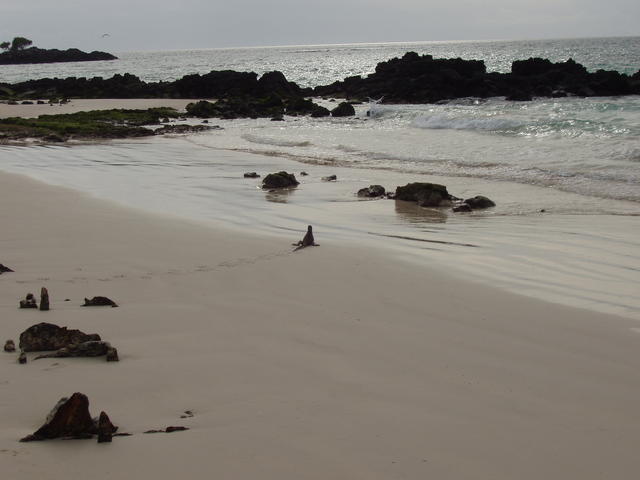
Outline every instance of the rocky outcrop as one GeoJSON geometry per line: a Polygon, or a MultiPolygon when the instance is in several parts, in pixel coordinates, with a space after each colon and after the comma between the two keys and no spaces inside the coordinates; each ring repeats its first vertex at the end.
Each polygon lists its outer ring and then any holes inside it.
{"type": "Polygon", "coordinates": [[[338,106],[331,111],[331,116],[336,117],[347,117],[355,115],[355,110],[353,105],[347,102],[341,102],[338,106]]]}
{"type": "Polygon", "coordinates": [[[225,119],[248,118],[269,118],[284,115],[284,103],[281,98],[274,95],[264,97],[244,96],[227,97],[219,100],[214,103],[206,101],[201,101],[188,104],[186,108],[188,114],[200,118],[208,118],[212,117],[225,119]]]}
{"type": "Polygon", "coordinates": [[[635,94],[640,93],[640,83],[635,77],[612,71],[599,70],[590,74],[583,66],[570,59],[565,62],[554,63],[540,57],[514,61],[510,73],[488,73],[482,60],[436,59],[429,55],[420,55],[410,51],[400,58],[395,58],[378,64],[374,73],[366,77],[355,76],[329,85],[314,87],[314,95],[339,97],[363,100],[384,97],[384,103],[431,103],[458,98],[503,96],[512,100],[526,101],[536,97],[554,97],[570,95],[583,96],[609,96],[635,94]]]}
{"type": "Polygon", "coordinates": [[[286,115],[294,116],[309,115],[314,118],[327,117],[330,115],[330,111],[326,108],[316,104],[312,101],[308,99],[299,97],[288,99],[285,108],[286,115]]]}
{"type": "Polygon", "coordinates": [[[284,171],[269,174],[263,179],[262,184],[262,189],[276,189],[291,188],[300,185],[296,178],[294,174],[288,173],[284,171]]]}
{"type": "Polygon", "coordinates": [[[417,202],[420,206],[429,207],[439,207],[450,206],[454,198],[448,192],[446,186],[430,183],[410,183],[404,186],[396,188],[395,199],[398,200],[417,202]]]}
{"type": "Polygon", "coordinates": [[[52,324],[43,322],[32,326],[23,332],[20,336],[19,346],[21,350],[26,352],[37,351],[54,351],[68,346],[72,344],[76,345],[81,343],[102,340],[98,334],[86,334],[78,330],[72,330],[52,324]]]}
{"type": "Polygon", "coordinates": [[[0,65],[17,64],[37,64],[46,63],[69,62],[102,61],[114,60],[118,57],[108,53],[99,51],[93,51],[89,53],[73,48],[65,50],[51,49],[43,49],[35,47],[10,51],[0,54],[0,65]]]}
{"type": "Polygon", "coordinates": [[[65,397],[60,400],[49,414],[44,424],[32,434],[19,440],[22,442],[37,441],[58,438],[90,438],[97,432],[97,428],[89,412],[89,401],[86,395],[79,393],[75,393],[69,398],[65,397]]]}
{"type": "Polygon", "coordinates": [[[96,296],[91,299],[86,298],[85,297],[83,307],[92,306],[103,306],[118,307],[118,305],[112,300],[107,297],[101,296],[96,296]]]}
{"type": "Polygon", "coordinates": [[[438,59],[410,51],[401,57],[378,63],[374,73],[366,77],[356,76],[312,89],[304,89],[286,79],[281,72],[269,72],[259,77],[255,72],[213,71],[203,75],[193,74],[171,82],[145,82],[130,74],[117,74],[110,78],[45,78],[12,84],[0,83],[0,97],[8,100],[49,98],[199,98],[234,99],[229,105],[221,104],[215,114],[199,114],[202,118],[219,116],[223,118],[258,117],[281,118],[283,114],[294,115],[329,116],[329,110],[304,97],[326,96],[363,100],[384,97],[384,103],[431,103],[458,98],[503,96],[515,100],[528,100],[535,97],[586,96],[608,96],[640,94],[640,72],[630,76],[613,71],[598,70],[592,73],[571,59],[555,63],[539,58],[514,61],[510,73],[487,72],[484,60],[438,59]]]}

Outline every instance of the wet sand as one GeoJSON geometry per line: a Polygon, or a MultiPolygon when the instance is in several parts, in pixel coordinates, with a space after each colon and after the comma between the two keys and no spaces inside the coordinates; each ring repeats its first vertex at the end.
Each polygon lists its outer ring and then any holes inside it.
{"type": "Polygon", "coordinates": [[[286,236],[256,235],[130,209],[4,172],[0,176],[1,262],[17,271],[0,276],[1,339],[14,338],[32,324],[45,321],[100,334],[120,350],[120,363],[107,363],[102,359],[42,359],[18,366],[15,354],[0,354],[0,457],[4,476],[15,479],[66,478],[90,471],[92,478],[172,478],[187,475],[274,479],[327,479],[453,478],[457,479],[630,478],[640,467],[636,446],[640,440],[638,417],[640,340],[634,320],[551,304],[449,276],[443,269],[393,258],[371,245],[351,245],[317,237],[321,246],[293,252],[290,243],[303,237],[304,227],[286,236]],[[94,416],[104,409],[121,430],[135,435],[99,445],[93,441],[56,441],[22,444],[16,441],[38,428],[57,399],[79,390],[88,395],[94,416]],[[47,286],[53,303],[51,312],[17,310],[18,299],[47,286]],[[106,295],[120,303],[120,308],[90,309],[79,307],[84,297],[106,295]],[[146,436],[143,430],[184,424],[190,431],[146,436]],[[185,409],[194,411],[193,418],[179,419],[185,409]]]}

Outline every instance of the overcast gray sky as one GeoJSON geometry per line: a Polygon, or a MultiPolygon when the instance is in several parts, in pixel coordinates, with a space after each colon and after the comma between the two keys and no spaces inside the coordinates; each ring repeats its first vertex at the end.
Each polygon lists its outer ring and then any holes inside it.
{"type": "Polygon", "coordinates": [[[0,0],[0,40],[9,40],[18,35],[32,39],[35,45],[48,48],[64,48],[75,47],[87,50],[99,49],[108,51],[149,50],[244,46],[403,41],[564,38],[579,37],[640,35],[640,0],[634,0],[393,0],[265,0],[99,0],[0,0]]]}

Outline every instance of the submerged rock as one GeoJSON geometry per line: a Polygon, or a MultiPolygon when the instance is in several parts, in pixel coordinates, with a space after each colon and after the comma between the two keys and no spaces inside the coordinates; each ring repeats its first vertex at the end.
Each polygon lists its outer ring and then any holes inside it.
{"type": "Polygon", "coordinates": [[[65,327],[60,327],[56,325],[44,322],[31,326],[20,335],[19,346],[21,350],[26,352],[35,351],[47,351],[58,350],[72,344],[76,345],[85,342],[102,340],[98,334],[86,334],[79,330],[69,330],[65,327]]]}
{"type": "Polygon", "coordinates": [[[263,179],[262,186],[263,189],[270,189],[289,188],[297,186],[299,183],[293,174],[288,173],[284,171],[269,174],[263,179]]]}
{"type": "Polygon", "coordinates": [[[358,190],[357,195],[358,197],[375,198],[384,196],[387,193],[384,187],[380,185],[369,185],[371,186],[358,190]]]}
{"type": "Polygon", "coordinates": [[[7,340],[4,346],[4,351],[9,353],[14,352],[16,350],[14,341],[10,339],[11,340],[7,340]]]}
{"type": "Polygon", "coordinates": [[[246,172],[248,173],[244,173],[244,178],[260,178],[260,175],[255,172],[246,172]]]}
{"type": "Polygon", "coordinates": [[[462,203],[462,204],[454,206],[452,210],[457,213],[467,212],[471,212],[472,210],[470,206],[464,203],[462,203]]]}
{"type": "Polygon", "coordinates": [[[337,176],[335,175],[331,175],[323,177],[322,176],[322,181],[328,182],[333,181],[337,181],[337,176]]]}
{"type": "Polygon", "coordinates": [[[488,198],[484,196],[479,195],[471,198],[465,199],[463,203],[469,206],[473,210],[490,208],[496,206],[495,202],[488,198]]]}
{"type": "Polygon", "coordinates": [[[26,364],[27,362],[27,358],[25,352],[21,352],[18,358],[18,363],[21,364],[26,364]]]}

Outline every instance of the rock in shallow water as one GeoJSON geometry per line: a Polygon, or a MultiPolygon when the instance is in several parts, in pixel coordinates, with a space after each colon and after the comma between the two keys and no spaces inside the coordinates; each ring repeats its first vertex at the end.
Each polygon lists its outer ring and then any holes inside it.
{"type": "Polygon", "coordinates": [[[450,206],[452,198],[448,192],[446,186],[437,184],[415,182],[417,183],[410,183],[402,187],[396,187],[395,199],[400,200],[417,202],[420,206],[429,207],[439,207],[450,206]]]}
{"type": "Polygon", "coordinates": [[[479,209],[484,209],[496,206],[495,202],[484,196],[479,195],[471,198],[465,199],[463,203],[469,206],[472,210],[479,209]]]}
{"type": "Polygon", "coordinates": [[[299,183],[293,174],[288,173],[284,171],[268,174],[263,180],[262,189],[271,189],[288,188],[297,186],[299,183]]]}
{"type": "Polygon", "coordinates": [[[358,198],[359,197],[374,198],[381,197],[385,195],[386,191],[384,187],[380,185],[372,185],[368,187],[360,189],[357,193],[358,198]]]}

